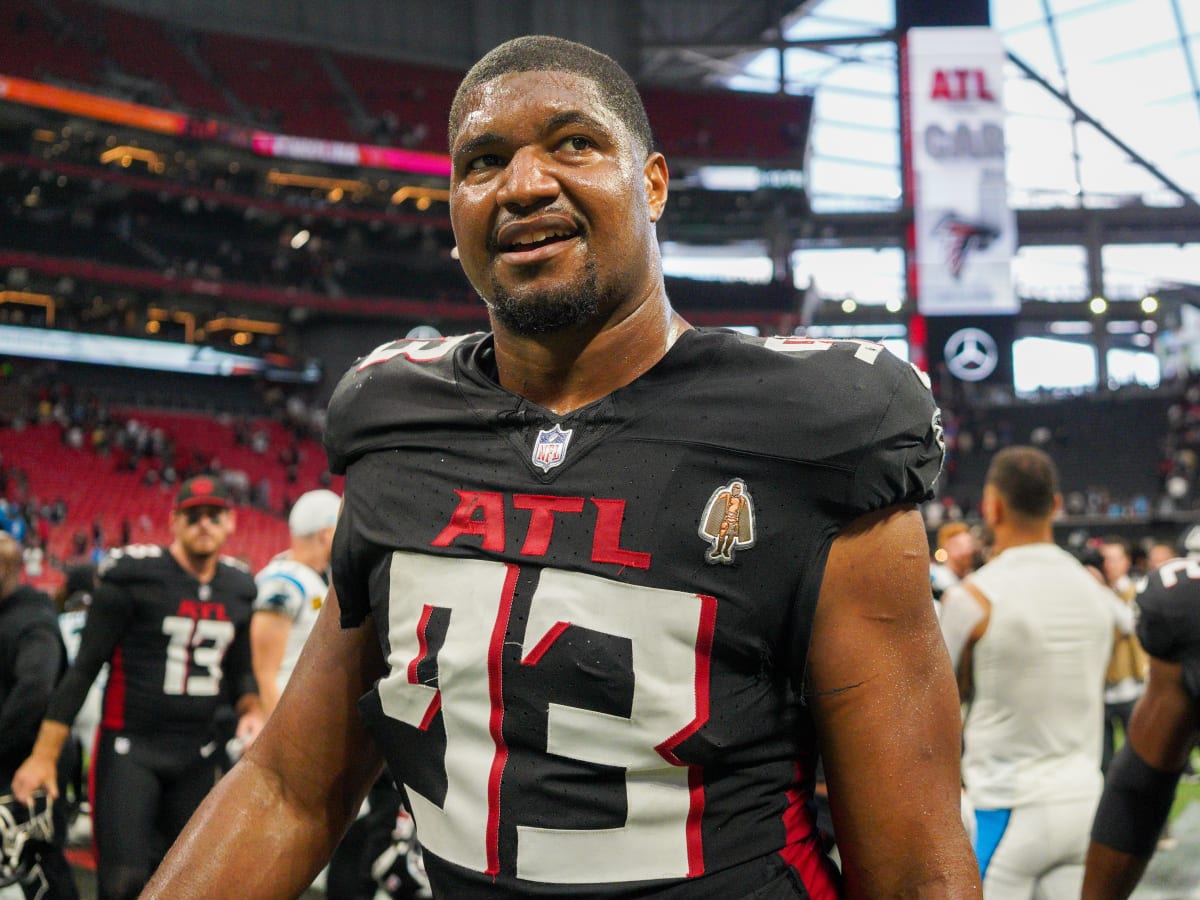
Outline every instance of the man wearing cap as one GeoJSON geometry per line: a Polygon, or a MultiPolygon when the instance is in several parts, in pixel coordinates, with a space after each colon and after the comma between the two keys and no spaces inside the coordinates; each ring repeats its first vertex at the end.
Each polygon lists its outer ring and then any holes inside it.
{"type": "Polygon", "coordinates": [[[1154,851],[1173,802],[1177,785],[1200,735],[1200,525],[1194,525],[1181,536],[1178,558],[1168,560],[1149,573],[1144,590],[1138,595],[1137,635],[1151,659],[1145,691],[1138,699],[1131,716],[1126,741],[1111,761],[1091,832],[1082,896],[1088,900],[1127,898],[1139,882],[1154,851]]]}
{"type": "Polygon", "coordinates": [[[183,483],[169,518],[174,539],[169,546],[133,545],[112,551],[99,567],[99,584],[92,602],[76,660],[53,694],[32,752],[13,778],[13,795],[25,802],[39,786],[57,797],[56,762],[89,688],[104,663],[110,666],[92,771],[93,833],[96,847],[99,898],[135,898],[172,841],[215,782],[219,771],[212,721],[220,706],[233,699],[239,716],[238,735],[244,741],[252,740],[263,722],[251,665],[249,623],[256,585],[243,565],[219,554],[234,529],[236,515],[226,490],[215,478],[200,475],[183,483]]]}
{"type": "Polygon", "coordinates": [[[250,629],[253,665],[265,716],[273,710],[304,645],[328,589],[327,572],[341,498],[329,489],[308,491],[298,498],[289,515],[290,548],[274,557],[256,576],[257,592],[250,629]]]}

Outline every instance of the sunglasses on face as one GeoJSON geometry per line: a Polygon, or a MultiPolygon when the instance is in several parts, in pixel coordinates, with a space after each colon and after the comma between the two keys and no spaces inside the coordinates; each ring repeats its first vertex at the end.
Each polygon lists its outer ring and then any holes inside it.
{"type": "Polygon", "coordinates": [[[192,508],[181,511],[188,525],[194,525],[206,518],[215,524],[219,523],[226,510],[219,508],[192,508]]]}

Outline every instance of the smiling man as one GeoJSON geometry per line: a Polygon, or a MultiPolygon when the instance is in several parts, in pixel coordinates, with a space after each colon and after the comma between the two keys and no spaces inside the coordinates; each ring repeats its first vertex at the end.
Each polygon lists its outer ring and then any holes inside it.
{"type": "Polygon", "coordinates": [[[110,664],[91,775],[94,835],[98,859],[97,886],[100,898],[132,898],[141,890],[162,855],[215,782],[219,772],[213,718],[227,696],[237,704],[240,736],[251,741],[262,723],[251,664],[248,626],[256,584],[246,568],[219,554],[234,529],[236,513],[224,488],[213,477],[199,476],[184,483],[177,494],[170,521],[174,538],[170,546],[133,545],[112,551],[99,567],[99,585],[92,600],[76,660],[53,694],[32,753],[13,777],[13,794],[24,802],[41,786],[57,797],[56,766],[71,725],[102,665],[110,664]]]}
{"type": "Polygon", "coordinates": [[[465,75],[450,112],[451,216],[463,268],[488,307],[493,332],[431,341],[408,339],[379,346],[346,373],[331,402],[325,441],[333,471],[346,474],[344,503],[333,547],[333,588],[282,701],[258,741],[207,801],[156,876],[147,896],[180,899],[233,890],[245,898],[298,896],[333,848],[383,759],[406,795],[439,897],[977,897],[979,877],[959,815],[958,708],[954,678],[932,613],[924,526],[914,504],[929,496],[943,457],[936,409],[923,376],[876,345],[743,336],[692,329],[668,303],[654,229],[667,201],[668,175],[632,80],[609,57],[560,38],[525,37],[500,45],[465,75]],[[827,859],[810,811],[816,755],[822,754],[844,871],[827,859]]]}

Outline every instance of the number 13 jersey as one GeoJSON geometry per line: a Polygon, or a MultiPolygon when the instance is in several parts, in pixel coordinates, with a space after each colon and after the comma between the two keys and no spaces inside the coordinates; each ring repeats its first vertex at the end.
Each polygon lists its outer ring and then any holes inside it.
{"type": "Polygon", "coordinates": [[[325,439],[333,472],[346,474],[344,508],[335,539],[333,569],[344,628],[373,617],[390,671],[361,702],[364,718],[410,803],[433,886],[450,897],[836,897],[836,875],[821,851],[809,804],[816,745],[801,693],[811,624],[829,545],[844,524],[869,510],[928,498],[943,456],[937,412],[924,377],[877,345],[688,331],[657,365],[627,387],[562,417],[497,386],[491,336],[478,334],[433,341],[407,339],[383,345],[346,372],[331,401],[325,439]]]}

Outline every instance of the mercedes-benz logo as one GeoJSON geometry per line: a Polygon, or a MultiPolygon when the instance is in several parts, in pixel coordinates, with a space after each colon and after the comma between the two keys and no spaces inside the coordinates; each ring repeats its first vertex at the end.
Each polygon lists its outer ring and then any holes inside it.
{"type": "Polygon", "coordinates": [[[944,350],[944,357],[949,371],[963,381],[981,381],[989,377],[996,369],[999,362],[999,352],[995,340],[986,332],[977,328],[970,327],[958,330],[947,340],[944,350]]]}

